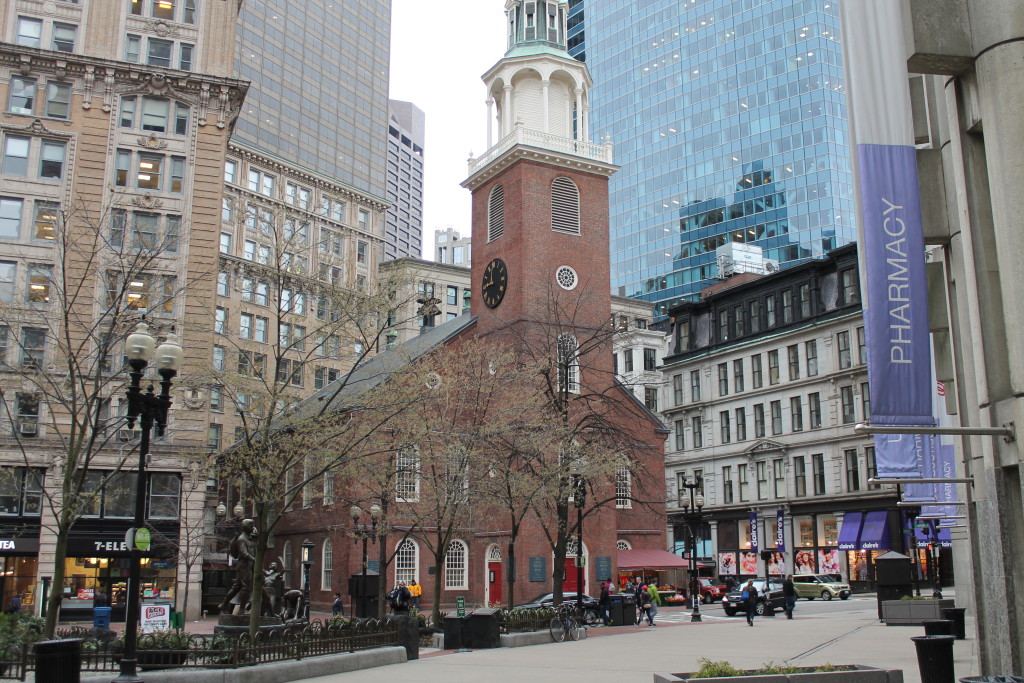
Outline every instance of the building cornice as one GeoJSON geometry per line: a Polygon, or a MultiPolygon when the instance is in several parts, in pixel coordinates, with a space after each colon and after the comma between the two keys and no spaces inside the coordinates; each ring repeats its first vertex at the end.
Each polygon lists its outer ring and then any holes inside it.
{"type": "Polygon", "coordinates": [[[475,172],[461,185],[467,189],[474,190],[483,185],[518,161],[531,161],[559,167],[573,171],[580,171],[608,177],[614,174],[619,167],[611,163],[525,144],[518,143],[512,146],[498,157],[475,172]]]}
{"type": "Polygon", "coordinates": [[[115,109],[118,96],[136,94],[170,97],[198,107],[198,124],[203,127],[210,122],[208,114],[216,114],[215,124],[219,129],[231,128],[240,111],[250,83],[237,79],[200,73],[158,68],[83,55],[30,48],[0,42],[0,66],[23,76],[47,75],[63,80],[72,79],[81,83],[78,89],[82,94],[82,108],[89,111],[94,105],[94,98],[102,98],[102,110],[107,113],[115,109]]]}

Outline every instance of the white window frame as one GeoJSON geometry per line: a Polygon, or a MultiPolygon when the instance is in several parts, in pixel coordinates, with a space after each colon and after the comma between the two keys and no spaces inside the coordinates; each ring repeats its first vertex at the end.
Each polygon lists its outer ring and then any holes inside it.
{"type": "Polygon", "coordinates": [[[621,464],[616,466],[615,478],[616,496],[616,502],[615,507],[618,509],[632,509],[632,487],[631,472],[628,464],[621,464]]]}
{"type": "Polygon", "coordinates": [[[321,583],[323,591],[331,591],[333,588],[333,548],[330,538],[324,540],[321,552],[321,583]]]}
{"type": "Polygon", "coordinates": [[[412,581],[419,581],[419,564],[420,550],[419,545],[413,538],[404,538],[396,546],[394,558],[395,568],[395,583],[404,581],[407,585],[412,581]]]}
{"type": "Polygon", "coordinates": [[[467,544],[460,539],[453,539],[446,550],[444,568],[445,590],[468,590],[469,549],[467,544]]]}

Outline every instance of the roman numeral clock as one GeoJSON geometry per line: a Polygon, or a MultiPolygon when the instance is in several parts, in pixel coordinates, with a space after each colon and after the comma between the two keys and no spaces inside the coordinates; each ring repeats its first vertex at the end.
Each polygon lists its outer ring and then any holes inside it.
{"type": "Polygon", "coordinates": [[[485,268],[481,286],[481,292],[484,303],[488,308],[495,309],[500,305],[507,289],[508,281],[508,271],[505,262],[499,258],[494,258],[485,268]]]}

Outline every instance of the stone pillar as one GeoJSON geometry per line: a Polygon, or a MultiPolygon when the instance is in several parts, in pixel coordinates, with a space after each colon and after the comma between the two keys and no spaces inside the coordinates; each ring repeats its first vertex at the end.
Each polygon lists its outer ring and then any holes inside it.
{"type": "Polygon", "coordinates": [[[490,149],[493,145],[493,129],[494,117],[493,108],[495,103],[493,97],[488,97],[486,101],[487,111],[487,148],[490,149]]]}
{"type": "Polygon", "coordinates": [[[549,79],[542,79],[542,111],[543,131],[546,133],[550,133],[549,109],[549,87],[550,83],[549,79]]]}
{"type": "Polygon", "coordinates": [[[501,109],[502,119],[501,133],[499,137],[502,139],[512,131],[513,120],[513,86],[505,83],[503,91],[504,92],[501,109]]]}

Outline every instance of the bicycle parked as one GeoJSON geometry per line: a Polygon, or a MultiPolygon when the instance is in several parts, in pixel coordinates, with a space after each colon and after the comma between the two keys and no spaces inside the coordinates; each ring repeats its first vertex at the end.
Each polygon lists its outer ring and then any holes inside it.
{"type": "Polygon", "coordinates": [[[575,605],[572,603],[563,602],[555,608],[555,616],[551,619],[550,626],[550,630],[553,640],[557,642],[564,642],[567,632],[573,641],[578,641],[581,636],[581,627],[575,616],[575,605]]]}

